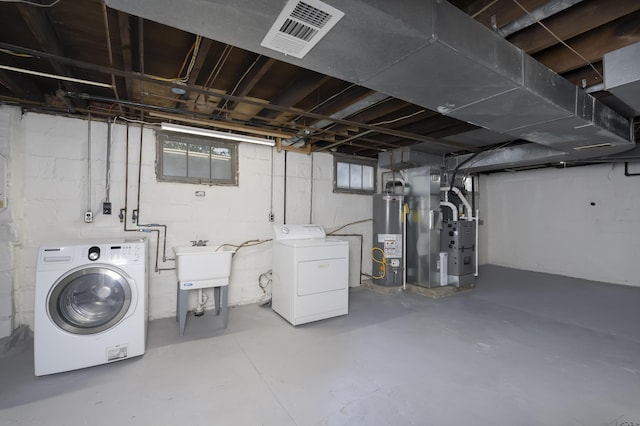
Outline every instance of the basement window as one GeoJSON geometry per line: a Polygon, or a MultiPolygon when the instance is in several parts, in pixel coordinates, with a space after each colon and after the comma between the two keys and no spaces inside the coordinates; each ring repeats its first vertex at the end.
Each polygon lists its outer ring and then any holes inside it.
{"type": "Polygon", "coordinates": [[[334,192],[339,193],[374,194],[375,188],[377,170],[376,165],[376,161],[371,159],[334,155],[334,192]]]}
{"type": "Polygon", "coordinates": [[[237,174],[238,167],[237,144],[219,139],[207,137],[176,135],[172,133],[157,132],[157,151],[156,172],[158,181],[214,185],[238,185],[237,174]]]}

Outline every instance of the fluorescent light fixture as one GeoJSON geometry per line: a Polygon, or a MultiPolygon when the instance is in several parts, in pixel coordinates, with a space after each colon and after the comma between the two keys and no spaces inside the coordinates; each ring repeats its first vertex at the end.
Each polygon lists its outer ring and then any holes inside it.
{"type": "Polygon", "coordinates": [[[108,88],[114,87],[110,84],[80,79],[64,76],[41,72],[26,69],[3,65],[0,65],[0,69],[32,75],[54,79],[73,82],[101,87],[108,88]]]}
{"type": "Polygon", "coordinates": [[[275,146],[275,141],[273,140],[231,133],[199,128],[168,123],[161,123],[161,129],[165,131],[189,134],[235,141],[271,146],[275,146]]]}

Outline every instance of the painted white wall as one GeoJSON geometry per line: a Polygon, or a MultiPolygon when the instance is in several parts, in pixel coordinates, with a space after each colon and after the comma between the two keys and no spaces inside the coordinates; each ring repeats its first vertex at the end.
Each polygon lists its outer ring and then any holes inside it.
{"type": "Polygon", "coordinates": [[[545,169],[512,173],[501,173],[481,177],[481,188],[484,223],[481,235],[488,263],[504,266],[640,287],[640,242],[638,231],[640,227],[640,182],[637,177],[625,177],[623,165],[602,164],[565,169],[545,169]]]}
{"type": "MultiPolygon", "coordinates": [[[[14,278],[17,274],[14,264],[14,248],[17,241],[17,230],[14,218],[19,216],[20,211],[19,192],[7,190],[2,208],[0,208],[0,338],[10,335],[14,327],[14,278]]],[[[6,173],[6,190],[11,186],[17,190],[21,187],[16,174],[11,167],[11,158],[19,158],[20,154],[19,149],[12,149],[11,139],[19,140],[20,136],[19,127],[15,124],[19,121],[20,109],[0,105],[0,153],[6,160],[4,173],[6,173]]]]}
{"type": "MultiPolygon", "coordinates": [[[[110,198],[114,214],[103,216],[101,206],[105,199],[107,123],[92,121],[91,126],[91,200],[88,195],[88,121],[33,113],[20,117],[19,111],[11,117],[15,130],[10,137],[12,171],[17,172],[9,190],[21,196],[16,205],[22,205],[20,214],[15,214],[12,269],[7,272],[11,277],[16,317],[14,328],[21,324],[32,326],[37,249],[41,244],[85,238],[146,236],[150,238],[150,319],[175,315],[175,270],[154,272],[156,240],[155,233],[124,232],[117,213],[125,205],[125,183],[126,127],[121,121],[113,126],[110,198]],[[86,225],[82,219],[90,200],[95,222],[86,225]]],[[[167,224],[167,262],[162,262],[162,245],[158,265],[160,270],[174,267],[172,246],[188,244],[193,239],[209,240],[209,245],[238,244],[248,240],[271,238],[273,223],[269,222],[269,213],[273,211],[276,223],[282,223],[284,216],[284,154],[267,147],[241,143],[239,147],[239,186],[213,186],[158,182],[155,175],[156,139],[153,129],[147,128],[142,132],[142,167],[139,223],[167,224]],[[196,197],[195,191],[205,191],[206,197],[196,197]]],[[[333,157],[328,154],[313,154],[313,184],[312,183],[312,156],[289,152],[287,156],[287,186],[286,209],[287,223],[309,223],[310,218],[330,230],[352,221],[371,217],[371,196],[332,194],[333,157]]],[[[241,250],[234,257],[229,295],[230,305],[256,302],[263,294],[258,284],[258,276],[271,268],[271,242],[241,250]]],[[[134,227],[130,216],[137,203],[137,167],[140,150],[140,126],[132,123],[129,127],[129,162],[128,227],[134,227]]],[[[359,284],[359,242],[352,238],[350,286],[359,284]]],[[[370,223],[347,227],[344,231],[365,234],[365,254],[370,250],[370,223]]],[[[0,247],[4,244],[0,232],[0,247]]]]}
{"type": "Polygon", "coordinates": [[[372,219],[372,197],[341,193],[333,193],[333,156],[326,154],[313,154],[313,197],[312,202],[313,212],[311,222],[323,224],[328,232],[336,231],[337,234],[358,234],[362,236],[339,236],[331,237],[349,241],[350,253],[350,286],[360,286],[360,265],[362,265],[362,272],[370,275],[372,267],[370,256],[372,245],[372,222],[366,219],[372,219]],[[341,229],[342,224],[360,222],[341,229]]]}

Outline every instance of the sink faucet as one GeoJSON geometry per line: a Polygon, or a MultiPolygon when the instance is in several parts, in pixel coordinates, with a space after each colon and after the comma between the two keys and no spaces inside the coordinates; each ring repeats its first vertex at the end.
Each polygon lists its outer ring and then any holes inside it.
{"type": "Polygon", "coordinates": [[[192,246],[206,246],[208,240],[191,240],[192,246]]]}

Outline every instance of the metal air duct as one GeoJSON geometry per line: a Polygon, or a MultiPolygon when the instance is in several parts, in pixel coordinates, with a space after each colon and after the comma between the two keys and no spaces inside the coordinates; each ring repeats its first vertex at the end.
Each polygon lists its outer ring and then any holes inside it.
{"type": "Polygon", "coordinates": [[[566,160],[598,157],[628,150],[635,146],[631,122],[541,64],[446,1],[438,0],[407,0],[400,2],[381,0],[330,0],[326,2],[346,14],[302,60],[259,46],[286,2],[206,0],[140,0],[133,2],[126,0],[105,0],[108,6],[120,10],[331,76],[352,82],[496,132],[536,143],[566,153],[566,160]]]}
{"type": "Polygon", "coordinates": [[[635,114],[640,115],[640,43],[636,43],[604,55],[603,61],[604,65],[604,77],[605,89],[613,94],[627,105],[632,108],[635,114]]]}

